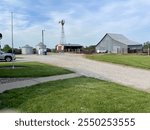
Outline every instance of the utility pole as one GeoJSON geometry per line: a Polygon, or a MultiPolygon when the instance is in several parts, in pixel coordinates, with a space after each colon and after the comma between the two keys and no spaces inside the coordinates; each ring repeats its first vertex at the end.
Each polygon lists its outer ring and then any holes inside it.
{"type": "Polygon", "coordinates": [[[148,56],[150,56],[150,43],[148,46],[148,56]]]}
{"type": "Polygon", "coordinates": [[[12,55],[14,52],[13,45],[14,47],[13,43],[14,45],[13,40],[13,12],[11,12],[11,32],[12,44],[12,55]]]}
{"type": "Polygon", "coordinates": [[[0,52],[1,50],[1,39],[0,41],[0,52]]]}
{"type": "Polygon", "coordinates": [[[0,32],[0,52],[1,50],[1,44],[2,34],[0,32]]]}
{"type": "MultiPolygon", "coordinates": [[[[11,32],[12,44],[12,56],[14,53],[14,45],[13,32],[13,12],[11,12],[11,32]]],[[[12,69],[14,69],[14,62],[13,64],[14,60],[13,58],[12,61],[12,69]]]]}
{"type": "Polygon", "coordinates": [[[46,30],[42,30],[42,42],[44,45],[44,31],[46,30]]]}

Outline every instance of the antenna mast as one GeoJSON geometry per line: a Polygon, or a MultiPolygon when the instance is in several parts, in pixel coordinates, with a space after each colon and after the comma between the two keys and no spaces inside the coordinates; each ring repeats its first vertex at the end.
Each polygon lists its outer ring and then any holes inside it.
{"type": "Polygon", "coordinates": [[[61,33],[61,37],[60,44],[65,44],[66,43],[65,39],[65,35],[64,28],[65,20],[61,20],[60,22],[59,20],[59,24],[63,25],[62,26],[61,33]]]}

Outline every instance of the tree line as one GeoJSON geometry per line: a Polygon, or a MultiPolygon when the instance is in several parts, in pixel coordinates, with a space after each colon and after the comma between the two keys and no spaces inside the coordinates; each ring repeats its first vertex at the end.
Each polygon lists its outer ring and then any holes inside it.
{"type": "MultiPolygon", "coordinates": [[[[94,53],[95,51],[95,45],[90,45],[92,46],[88,46],[84,47],[82,51],[84,52],[82,53],[94,53]]],[[[6,52],[7,53],[12,53],[12,48],[7,44],[6,43],[2,49],[2,51],[6,52]]],[[[146,41],[148,42],[144,42],[143,46],[143,50],[146,49],[144,50],[148,50],[148,47],[150,50],[150,41],[146,41]]],[[[19,48],[14,48],[14,53],[17,54],[21,54],[21,49],[20,48],[18,49],[19,48]]],[[[36,52],[35,47],[33,50],[36,52]]],[[[50,51],[49,50],[49,52],[50,52],[50,51]]]]}
{"type": "MultiPolygon", "coordinates": [[[[1,50],[7,53],[12,53],[12,48],[7,44],[5,44],[3,48],[1,50]]],[[[14,53],[17,54],[21,54],[21,49],[15,48],[14,49],[14,53]]]]}

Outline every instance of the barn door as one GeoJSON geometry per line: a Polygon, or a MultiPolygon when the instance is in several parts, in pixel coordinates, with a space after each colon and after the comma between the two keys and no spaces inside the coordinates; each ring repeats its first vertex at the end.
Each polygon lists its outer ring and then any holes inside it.
{"type": "Polygon", "coordinates": [[[120,46],[113,46],[113,53],[120,53],[121,49],[120,51],[120,46]]]}

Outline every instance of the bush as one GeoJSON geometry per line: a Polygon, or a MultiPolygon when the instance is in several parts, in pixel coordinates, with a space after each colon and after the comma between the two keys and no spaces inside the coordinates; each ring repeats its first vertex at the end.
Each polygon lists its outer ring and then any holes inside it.
{"type": "Polygon", "coordinates": [[[96,53],[95,52],[95,45],[91,45],[91,46],[83,48],[83,53],[88,54],[96,53]]]}
{"type": "Polygon", "coordinates": [[[2,50],[7,53],[11,53],[12,52],[12,48],[7,44],[5,45],[4,46],[2,50]]]}
{"type": "Polygon", "coordinates": [[[15,54],[21,54],[21,49],[15,48],[14,51],[15,54]]]}

